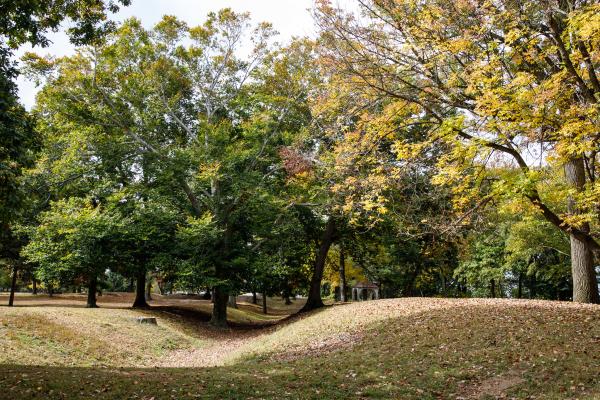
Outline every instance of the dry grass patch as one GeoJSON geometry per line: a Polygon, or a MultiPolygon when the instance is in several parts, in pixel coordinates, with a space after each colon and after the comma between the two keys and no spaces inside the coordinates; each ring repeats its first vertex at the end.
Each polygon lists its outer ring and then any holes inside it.
{"type": "MultiPolygon", "coordinates": [[[[157,368],[140,369],[52,367],[34,367],[14,362],[0,366],[0,386],[10,398],[42,398],[42,393],[54,393],[56,398],[81,399],[96,398],[179,399],[212,398],[243,399],[431,399],[557,399],[600,400],[600,306],[538,301],[424,299],[396,299],[336,306],[288,320],[280,326],[261,329],[221,331],[197,329],[197,336],[181,335],[191,338],[207,338],[202,347],[185,345],[152,360],[157,368]],[[206,365],[226,364],[209,369],[206,365]]],[[[173,317],[172,328],[179,331],[191,321],[183,317],[173,317]]],[[[36,325],[53,318],[34,320],[36,325]]],[[[105,310],[109,313],[127,310],[105,310]]],[[[163,313],[153,311],[160,319],[163,313]]],[[[69,335],[60,340],[71,340],[69,335]]]]}
{"type": "Polygon", "coordinates": [[[0,362],[34,365],[66,365],[79,366],[98,365],[141,366],[152,365],[167,353],[182,349],[192,349],[204,345],[203,341],[182,332],[168,319],[159,317],[159,326],[137,324],[134,318],[143,314],[137,311],[122,309],[91,309],[56,307],[25,307],[9,309],[0,307],[0,323],[2,327],[0,333],[0,362]]]}

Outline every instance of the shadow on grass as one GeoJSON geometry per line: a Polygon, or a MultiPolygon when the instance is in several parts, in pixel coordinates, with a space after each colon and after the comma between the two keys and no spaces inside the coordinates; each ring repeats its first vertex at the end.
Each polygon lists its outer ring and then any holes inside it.
{"type": "MultiPolygon", "coordinates": [[[[151,303],[148,307],[136,308],[132,307],[133,300],[123,296],[109,294],[105,297],[113,301],[103,301],[102,297],[99,297],[97,309],[132,310],[143,314],[169,316],[176,321],[179,317],[187,322],[200,323],[207,325],[211,318],[211,312],[203,309],[198,306],[213,306],[209,301],[191,296],[171,298],[167,297],[162,298],[153,305],[151,303]],[[176,305],[172,304],[161,304],[161,302],[177,301],[184,300],[189,302],[176,305]],[[127,302],[119,302],[119,300],[127,300],[127,302]],[[193,304],[196,300],[199,304],[193,304]]],[[[267,314],[266,317],[271,319],[259,319],[264,316],[253,304],[240,304],[238,310],[248,314],[248,318],[256,318],[256,321],[236,321],[229,319],[228,324],[230,329],[239,330],[253,330],[269,328],[284,325],[326,309],[329,306],[306,313],[300,313],[294,309],[292,313],[284,314],[281,309],[275,314],[267,314]]],[[[79,296],[50,297],[45,294],[18,299],[12,307],[17,308],[51,307],[56,308],[75,308],[86,309],[85,299],[79,296]]],[[[9,307],[5,304],[0,304],[0,307],[9,307]]],[[[230,311],[230,316],[234,311],[230,311]]]]}
{"type": "MultiPolygon", "coordinates": [[[[600,394],[600,382],[597,377],[600,366],[600,352],[595,335],[590,335],[600,324],[600,309],[577,312],[570,308],[560,308],[499,304],[478,306],[470,303],[425,311],[419,311],[366,326],[362,339],[353,346],[302,352],[298,358],[288,359],[246,359],[230,366],[206,368],[130,368],[29,366],[0,364],[0,398],[102,399],[193,399],[198,398],[231,399],[336,399],[359,398],[448,399],[461,397],[467,399],[514,397],[520,399],[532,398],[557,399],[569,398],[596,399],[600,394]]],[[[312,313],[291,316],[282,323],[290,323],[306,317],[318,315],[323,309],[312,313]]],[[[180,319],[197,317],[184,312],[180,319]]]]}

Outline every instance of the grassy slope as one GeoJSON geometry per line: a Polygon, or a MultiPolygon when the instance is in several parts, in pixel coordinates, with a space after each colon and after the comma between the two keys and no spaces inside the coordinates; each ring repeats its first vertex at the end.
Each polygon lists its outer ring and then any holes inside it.
{"type": "Polygon", "coordinates": [[[129,310],[95,310],[36,307],[0,309],[0,355],[3,359],[0,369],[0,398],[54,398],[268,398],[396,398],[411,399],[490,398],[509,397],[546,399],[561,398],[600,399],[600,307],[535,301],[413,299],[397,299],[337,306],[286,322],[278,328],[224,333],[210,330],[201,322],[191,325],[187,319],[159,312],[159,327],[136,326],[128,317],[140,314],[129,310]],[[159,365],[203,365],[201,360],[223,365],[210,368],[166,368],[159,365]],[[99,364],[112,368],[89,368],[99,364]],[[45,364],[35,368],[26,364],[45,364]],[[134,365],[147,367],[119,368],[134,365]]]}

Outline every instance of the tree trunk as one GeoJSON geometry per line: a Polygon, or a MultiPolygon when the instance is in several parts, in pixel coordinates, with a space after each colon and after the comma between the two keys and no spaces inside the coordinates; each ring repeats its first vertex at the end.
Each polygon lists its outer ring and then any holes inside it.
{"type": "Polygon", "coordinates": [[[146,273],[145,269],[140,269],[142,270],[138,271],[136,283],[136,294],[134,302],[132,306],[134,308],[148,308],[149,306],[146,300],[145,292],[146,286],[146,273]]]}
{"type": "Polygon", "coordinates": [[[584,303],[599,303],[599,297],[596,277],[593,259],[593,254],[588,244],[579,240],[570,234],[571,246],[571,260],[573,283],[573,301],[584,303]]]}
{"type": "Polygon", "coordinates": [[[206,300],[211,300],[212,296],[211,295],[211,288],[209,287],[207,287],[205,292],[203,296],[203,299],[206,300]]]}
{"type": "Polygon", "coordinates": [[[264,291],[262,294],[262,310],[263,314],[267,314],[267,295],[264,291]]]}
{"type": "Polygon", "coordinates": [[[255,290],[253,290],[252,293],[252,304],[257,304],[257,294],[255,290]]]}
{"type": "Polygon", "coordinates": [[[412,272],[409,276],[409,278],[406,284],[403,292],[403,296],[406,297],[411,297],[415,296],[415,284],[418,276],[420,272],[420,268],[418,264],[416,264],[412,272]]]}
{"type": "Polygon", "coordinates": [[[331,216],[328,221],[320,243],[320,246],[314,264],[313,273],[310,285],[307,301],[301,311],[304,312],[325,306],[324,305],[321,298],[321,284],[326,258],[330,247],[333,241],[335,230],[335,224],[333,219],[331,216]]]}
{"type": "Polygon", "coordinates": [[[521,299],[522,297],[523,276],[523,274],[521,273],[519,273],[518,282],[518,287],[517,298],[521,299]]]}
{"type": "Polygon", "coordinates": [[[286,295],[284,297],[284,304],[287,305],[291,305],[292,303],[290,295],[286,293],[286,295]]]}
{"type": "MultiPolygon", "coordinates": [[[[570,234],[571,254],[571,264],[573,284],[573,301],[584,303],[600,303],[600,299],[594,265],[594,258],[592,250],[592,246],[590,242],[577,237],[572,233],[570,234]]],[[[565,174],[567,182],[578,191],[583,190],[585,183],[585,170],[583,158],[576,158],[568,161],[565,165],[565,174]]],[[[568,211],[574,215],[579,212],[573,198],[569,198],[568,203],[568,211]]],[[[586,233],[590,232],[588,223],[581,225],[580,230],[586,233]]]]}
{"type": "Polygon", "coordinates": [[[238,308],[237,305],[237,296],[233,295],[230,295],[228,299],[228,306],[236,309],[238,308]]]}
{"type": "Polygon", "coordinates": [[[97,278],[95,275],[90,278],[88,285],[88,290],[86,308],[97,308],[96,296],[97,288],[97,278]]]}
{"type": "Polygon", "coordinates": [[[495,280],[491,278],[490,286],[491,297],[493,298],[497,297],[496,296],[495,280]]]}
{"type": "Polygon", "coordinates": [[[213,290],[213,294],[212,298],[213,302],[213,309],[210,324],[216,327],[227,327],[227,311],[228,293],[224,288],[220,286],[216,286],[213,290]]]}
{"type": "Polygon", "coordinates": [[[11,287],[10,292],[8,306],[9,306],[13,307],[16,288],[16,287],[18,268],[16,264],[13,267],[11,283],[11,287]]]}
{"type": "Polygon", "coordinates": [[[340,245],[340,257],[339,261],[340,261],[339,269],[340,291],[340,302],[345,302],[346,300],[345,290],[346,286],[345,267],[345,256],[344,249],[342,245],[340,245]]]}
{"type": "Polygon", "coordinates": [[[146,279],[145,298],[146,302],[151,301],[152,299],[151,295],[152,283],[152,277],[149,277],[147,278],[146,279]]]}

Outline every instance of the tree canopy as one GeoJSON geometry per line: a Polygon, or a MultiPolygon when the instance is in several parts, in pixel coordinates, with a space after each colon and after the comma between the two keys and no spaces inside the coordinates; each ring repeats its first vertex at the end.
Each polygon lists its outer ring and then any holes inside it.
{"type": "Polygon", "coordinates": [[[323,306],[323,296],[345,300],[349,286],[365,281],[377,284],[383,296],[465,296],[569,298],[579,302],[599,302],[595,265],[599,251],[597,170],[600,87],[598,76],[600,7],[596,2],[358,0],[360,12],[343,11],[327,1],[318,1],[313,11],[318,30],[316,39],[296,38],[281,46],[270,23],[254,23],[249,14],[226,9],[209,13],[202,24],[193,27],[169,14],[149,29],[134,17],[117,24],[106,16],[130,1],[21,1],[1,7],[0,34],[4,39],[2,121],[0,215],[6,233],[1,244],[23,262],[22,278],[62,287],[87,286],[89,307],[95,306],[95,292],[104,285],[130,289],[137,280],[135,307],[145,307],[154,281],[162,290],[201,293],[213,300],[212,324],[226,326],[228,297],[248,292],[291,299],[296,293],[308,296],[303,311],[323,306]],[[16,98],[11,50],[22,44],[48,45],[47,33],[58,29],[63,19],[74,21],[68,31],[77,48],[72,56],[48,57],[26,53],[21,71],[41,86],[32,112],[26,112],[16,98]]]}

